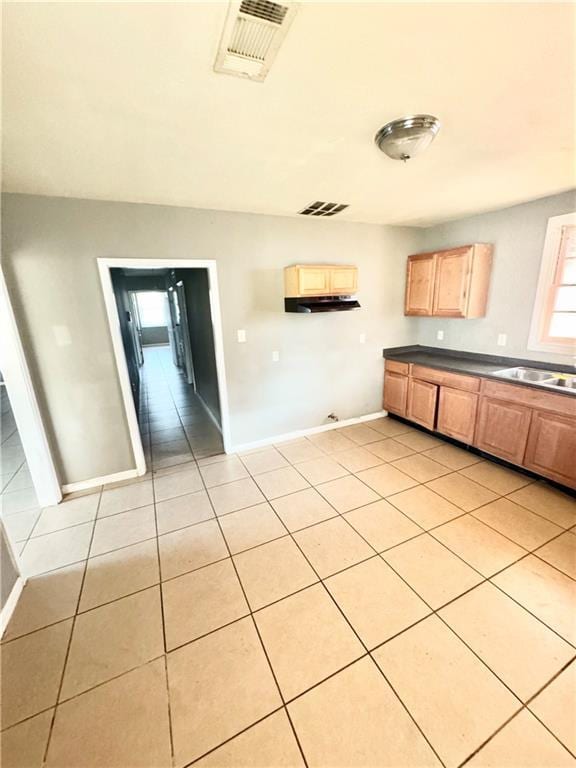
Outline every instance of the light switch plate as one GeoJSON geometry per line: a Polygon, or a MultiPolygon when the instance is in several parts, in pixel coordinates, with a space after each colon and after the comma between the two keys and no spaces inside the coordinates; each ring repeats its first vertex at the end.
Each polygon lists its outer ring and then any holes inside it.
{"type": "Polygon", "coordinates": [[[365,333],[361,333],[359,336],[359,343],[361,344],[365,344],[366,342],[366,335],[365,333]]]}
{"type": "Polygon", "coordinates": [[[274,362],[278,362],[280,359],[280,355],[279,351],[275,350],[272,353],[272,361],[274,362]]]}
{"type": "Polygon", "coordinates": [[[444,338],[444,331],[442,330],[438,330],[437,333],[437,340],[443,340],[444,338]]]}
{"type": "Polygon", "coordinates": [[[499,333],[497,339],[497,345],[500,346],[506,346],[507,342],[507,335],[503,333],[499,333]]]}
{"type": "Polygon", "coordinates": [[[240,330],[237,330],[237,339],[238,343],[245,343],[246,341],[246,331],[242,329],[238,329],[240,330]]]}

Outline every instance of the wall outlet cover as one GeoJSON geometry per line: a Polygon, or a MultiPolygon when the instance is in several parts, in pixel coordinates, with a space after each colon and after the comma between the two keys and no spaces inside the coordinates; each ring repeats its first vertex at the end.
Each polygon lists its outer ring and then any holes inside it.
{"type": "Polygon", "coordinates": [[[497,345],[500,346],[506,346],[507,342],[507,335],[503,333],[499,333],[497,339],[497,345]]]}
{"type": "Polygon", "coordinates": [[[366,342],[366,335],[365,333],[361,333],[359,336],[359,340],[360,344],[365,344],[366,342]]]}
{"type": "Polygon", "coordinates": [[[280,352],[276,350],[275,349],[272,353],[272,361],[274,362],[278,362],[280,359],[280,352]]]}
{"type": "Polygon", "coordinates": [[[245,343],[246,341],[246,331],[242,329],[238,329],[240,330],[237,330],[237,339],[238,343],[245,343]]]}
{"type": "Polygon", "coordinates": [[[444,338],[444,331],[442,330],[438,330],[437,333],[437,340],[443,340],[444,338]]]}

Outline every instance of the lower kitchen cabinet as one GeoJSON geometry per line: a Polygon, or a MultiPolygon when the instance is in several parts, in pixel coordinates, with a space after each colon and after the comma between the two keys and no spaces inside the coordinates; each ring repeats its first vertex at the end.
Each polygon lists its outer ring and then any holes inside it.
{"type": "Polygon", "coordinates": [[[386,371],[384,379],[384,386],[383,405],[384,409],[400,416],[406,416],[407,406],[408,378],[404,375],[393,372],[386,371]]]}
{"type": "Polygon", "coordinates": [[[475,440],[474,445],[482,450],[500,457],[517,464],[522,464],[527,443],[531,417],[531,408],[506,401],[484,397],[481,400],[475,440]]]}
{"type": "Polygon", "coordinates": [[[565,417],[561,415],[539,411],[533,411],[524,462],[524,466],[561,483],[574,487],[576,486],[576,422],[573,418],[565,417]]]}
{"type": "Polygon", "coordinates": [[[478,394],[442,386],[439,393],[439,401],[437,423],[436,430],[441,433],[468,444],[473,443],[478,404],[478,394]]]}
{"type": "Polygon", "coordinates": [[[409,379],[408,390],[408,395],[407,418],[421,425],[430,429],[434,429],[435,424],[436,408],[438,389],[436,385],[416,379],[409,379]]]}

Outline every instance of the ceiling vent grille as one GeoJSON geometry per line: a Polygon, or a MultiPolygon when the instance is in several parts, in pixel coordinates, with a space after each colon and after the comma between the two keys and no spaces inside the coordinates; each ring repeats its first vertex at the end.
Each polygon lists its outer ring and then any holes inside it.
{"type": "Polygon", "coordinates": [[[215,71],[239,76],[258,81],[264,80],[293,19],[297,4],[289,2],[280,4],[266,0],[243,0],[239,2],[231,2],[215,64],[215,71]]]}
{"type": "Polygon", "coordinates": [[[334,216],[350,206],[347,204],[330,203],[319,201],[315,201],[307,206],[299,212],[301,215],[316,216],[334,216]]]}

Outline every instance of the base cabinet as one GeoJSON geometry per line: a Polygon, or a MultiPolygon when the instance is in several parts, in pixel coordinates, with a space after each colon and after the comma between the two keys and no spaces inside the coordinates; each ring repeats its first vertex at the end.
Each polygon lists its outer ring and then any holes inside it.
{"type": "Polygon", "coordinates": [[[408,380],[407,376],[392,372],[386,371],[385,375],[384,386],[383,405],[384,409],[397,415],[405,417],[407,412],[407,404],[408,380]]]}
{"type": "Polygon", "coordinates": [[[435,423],[436,410],[438,387],[433,384],[415,379],[410,379],[408,387],[408,397],[407,418],[415,422],[430,429],[434,429],[435,423]]]}
{"type": "Polygon", "coordinates": [[[437,423],[436,430],[441,433],[468,444],[472,443],[474,435],[478,404],[478,395],[473,393],[442,386],[439,393],[439,402],[437,423]]]}
{"type": "Polygon", "coordinates": [[[576,487],[576,420],[555,414],[539,411],[533,411],[524,463],[527,468],[544,475],[556,481],[572,487],[576,487]]]}
{"type": "Polygon", "coordinates": [[[510,402],[484,397],[481,401],[474,445],[479,448],[516,464],[521,464],[523,460],[529,432],[531,416],[531,408],[510,402]]]}

